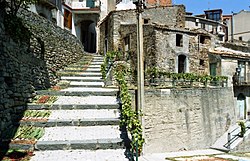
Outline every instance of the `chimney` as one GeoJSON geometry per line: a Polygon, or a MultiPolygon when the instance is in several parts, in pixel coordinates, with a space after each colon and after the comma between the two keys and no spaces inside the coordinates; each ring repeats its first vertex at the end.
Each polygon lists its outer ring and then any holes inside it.
{"type": "Polygon", "coordinates": [[[171,6],[172,4],[172,0],[145,0],[147,8],[148,7],[163,6],[171,6]]]}

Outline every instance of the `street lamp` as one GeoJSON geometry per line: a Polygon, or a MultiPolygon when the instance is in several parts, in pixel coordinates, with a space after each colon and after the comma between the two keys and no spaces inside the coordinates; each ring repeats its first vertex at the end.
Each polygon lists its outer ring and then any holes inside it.
{"type": "MultiPolygon", "coordinates": [[[[143,21],[142,17],[143,7],[143,0],[133,0],[133,2],[136,6],[137,16],[137,106],[136,111],[138,115],[138,111],[139,109],[142,113],[144,110],[144,72],[143,47],[143,21]]],[[[142,129],[144,126],[144,121],[142,115],[140,118],[142,126],[142,129]]],[[[138,149],[137,147],[136,157],[136,161],[138,161],[138,149]]]]}

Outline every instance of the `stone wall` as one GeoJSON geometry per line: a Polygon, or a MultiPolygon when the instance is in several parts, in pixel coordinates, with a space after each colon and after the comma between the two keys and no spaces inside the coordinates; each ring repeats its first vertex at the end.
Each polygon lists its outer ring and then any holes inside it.
{"type": "Polygon", "coordinates": [[[191,150],[209,148],[229,127],[235,123],[235,109],[233,96],[233,92],[231,88],[220,88],[216,89],[167,89],[146,91],[145,96],[144,117],[145,127],[144,131],[146,140],[145,147],[145,153],[156,153],[185,150],[191,150]]]}
{"type": "Polygon", "coordinates": [[[26,104],[35,94],[35,90],[43,89],[47,89],[56,82],[58,78],[56,72],[68,64],[75,62],[83,56],[83,48],[77,39],[67,31],[61,29],[45,19],[28,11],[23,11],[18,14],[23,20],[19,20],[19,18],[9,19],[9,16],[2,12],[0,14],[0,90],[0,145],[3,145],[1,141],[11,138],[13,135],[9,133],[10,129],[16,129],[16,124],[21,118],[26,108],[26,104]],[[19,23],[12,23],[16,21],[19,23]]]}

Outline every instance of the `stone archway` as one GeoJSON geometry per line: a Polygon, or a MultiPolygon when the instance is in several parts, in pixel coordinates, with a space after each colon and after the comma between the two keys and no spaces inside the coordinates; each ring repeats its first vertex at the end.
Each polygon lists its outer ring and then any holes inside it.
{"type": "Polygon", "coordinates": [[[84,49],[86,52],[95,53],[96,51],[96,23],[94,21],[88,20],[86,20],[81,22],[81,41],[84,47],[84,49]]]}

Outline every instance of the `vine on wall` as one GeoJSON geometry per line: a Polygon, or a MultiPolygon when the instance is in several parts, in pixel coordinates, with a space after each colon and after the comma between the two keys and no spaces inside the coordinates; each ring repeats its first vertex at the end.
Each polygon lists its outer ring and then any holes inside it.
{"type": "Polygon", "coordinates": [[[115,69],[115,78],[118,83],[120,91],[120,97],[122,105],[121,120],[121,125],[127,127],[128,132],[129,131],[133,138],[131,143],[132,149],[135,149],[136,148],[136,144],[138,144],[139,153],[140,152],[141,152],[144,141],[145,141],[142,135],[142,125],[140,121],[139,122],[138,114],[132,108],[132,102],[131,104],[132,99],[128,89],[127,83],[125,79],[125,77],[128,72],[128,71],[127,67],[123,64],[117,64],[116,68],[115,69]]]}
{"type": "MultiPolygon", "coordinates": [[[[137,113],[136,112],[132,107],[132,98],[129,92],[127,83],[126,78],[126,77],[129,73],[128,67],[125,64],[119,63],[114,67],[114,76],[118,84],[120,93],[119,95],[121,102],[122,106],[121,113],[121,117],[120,126],[125,126],[129,132],[131,134],[132,138],[131,146],[133,150],[137,147],[135,146],[138,145],[138,149],[140,153],[141,152],[144,141],[144,139],[142,135],[142,126],[137,113]]],[[[122,57],[122,53],[120,52],[109,52],[105,55],[104,59],[104,63],[101,65],[101,69],[102,77],[104,80],[106,78],[106,74],[109,70],[109,66],[113,64],[114,61],[120,61],[122,57]]]]}

